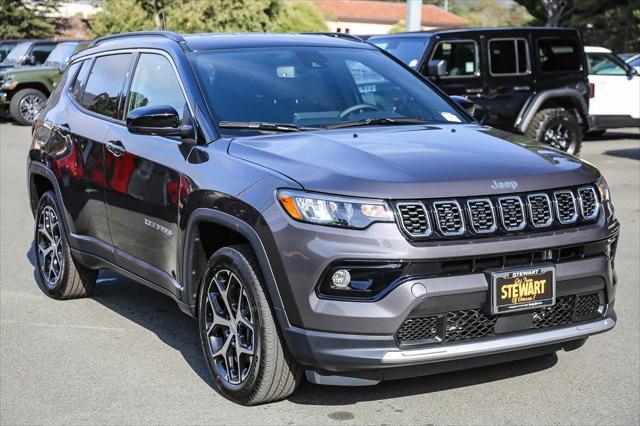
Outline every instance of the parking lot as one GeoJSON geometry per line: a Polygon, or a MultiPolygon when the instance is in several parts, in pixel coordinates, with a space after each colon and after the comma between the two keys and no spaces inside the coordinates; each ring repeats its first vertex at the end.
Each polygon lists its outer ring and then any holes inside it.
{"type": "Polygon", "coordinates": [[[322,387],[305,383],[286,401],[247,409],[229,402],[215,392],[200,349],[195,321],[180,312],[175,303],[160,294],[110,272],[103,271],[92,299],[59,302],[46,297],[36,284],[33,271],[33,220],[28,205],[25,164],[31,129],[2,122],[0,129],[0,418],[1,424],[134,424],[230,423],[235,424],[469,424],[638,424],[640,420],[640,318],[639,314],[640,210],[640,131],[635,128],[609,132],[600,138],[584,141],[582,157],[600,168],[611,187],[617,215],[623,226],[616,265],[619,279],[616,306],[619,322],[613,331],[591,338],[581,350],[477,369],[381,384],[365,388],[322,387]]]}

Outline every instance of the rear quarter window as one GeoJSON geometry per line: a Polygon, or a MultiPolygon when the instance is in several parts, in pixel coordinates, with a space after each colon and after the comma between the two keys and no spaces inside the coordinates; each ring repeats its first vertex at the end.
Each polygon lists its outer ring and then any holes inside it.
{"type": "Polygon", "coordinates": [[[539,68],[541,72],[552,72],[575,71],[579,71],[581,64],[580,53],[577,44],[574,39],[564,38],[542,38],[537,40],[537,51],[539,68]]]}

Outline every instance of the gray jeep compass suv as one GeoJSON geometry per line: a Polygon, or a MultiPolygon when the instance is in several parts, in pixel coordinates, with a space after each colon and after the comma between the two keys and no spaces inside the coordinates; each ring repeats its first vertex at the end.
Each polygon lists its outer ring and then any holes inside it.
{"type": "Polygon", "coordinates": [[[97,269],[108,268],[172,297],[183,311],[197,319],[203,352],[217,388],[236,403],[255,404],[288,397],[303,377],[318,384],[359,385],[493,363],[579,347],[588,336],[611,329],[616,322],[614,257],[619,230],[606,182],[595,167],[575,157],[520,136],[479,125],[461,107],[423,77],[373,45],[353,39],[321,35],[222,34],[182,35],[166,32],[144,32],[104,37],[72,59],[61,81],[33,125],[33,139],[28,155],[29,188],[35,223],[36,270],[40,285],[51,298],[64,299],[88,296],[96,284],[97,269]]]}

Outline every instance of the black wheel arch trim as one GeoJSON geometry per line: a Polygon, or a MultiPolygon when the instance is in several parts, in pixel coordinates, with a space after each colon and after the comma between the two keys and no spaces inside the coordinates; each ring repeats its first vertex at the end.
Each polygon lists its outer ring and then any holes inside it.
{"type": "Polygon", "coordinates": [[[278,321],[287,321],[283,326],[288,326],[289,321],[285,312],[283,302],[272,263],[269,259],[263,240],[255,229],[246,222],[225,212],[202,207],[196,209],[191,213],[184,238],[183,261],[183,302],[192,307],[192,315],[194,315],[197,304],[197,293],[199,282],[194,282],[191,267],[193,263],[195,254],[194,245],[194,240],[197,234],[198,225],[202,223],[211,223],[229,228],[243,236],[250,244],[255,254],[263,276],[272,305],[277,314],[278,321]]]}
{"type": "Polygon", "coordinates": [[[557,98],[570,98],[573,102],[580,117],[583,121],[583,125],[587,127],[589,122],[588,113],[588,106],[583,96],[577,89],[571,88],[556,89],[541,91],[530,98],[524,105],[518,115],[516,121],[515,130],[519,133],[524,133],[531,122],[534,116],[540,109],[544,102],[557,98]]]}

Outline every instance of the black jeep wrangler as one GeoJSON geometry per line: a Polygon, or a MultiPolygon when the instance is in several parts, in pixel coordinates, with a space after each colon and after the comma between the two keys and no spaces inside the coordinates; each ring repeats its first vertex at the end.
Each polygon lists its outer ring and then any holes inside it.
{"type": "Polygon", "coordinates": [[[527,135],[539,141],[575,155],[580,153],[582,134],[588,130],[588,100],[589,92],[586,60],[580,33],[573,29],[527,28],[474,28],[404,33],[369,37],[368,41],[392,54],[423,75],[436,82],[447,94],[467,96],[477,104],[475,116],[481,123],[527,135]]]}

